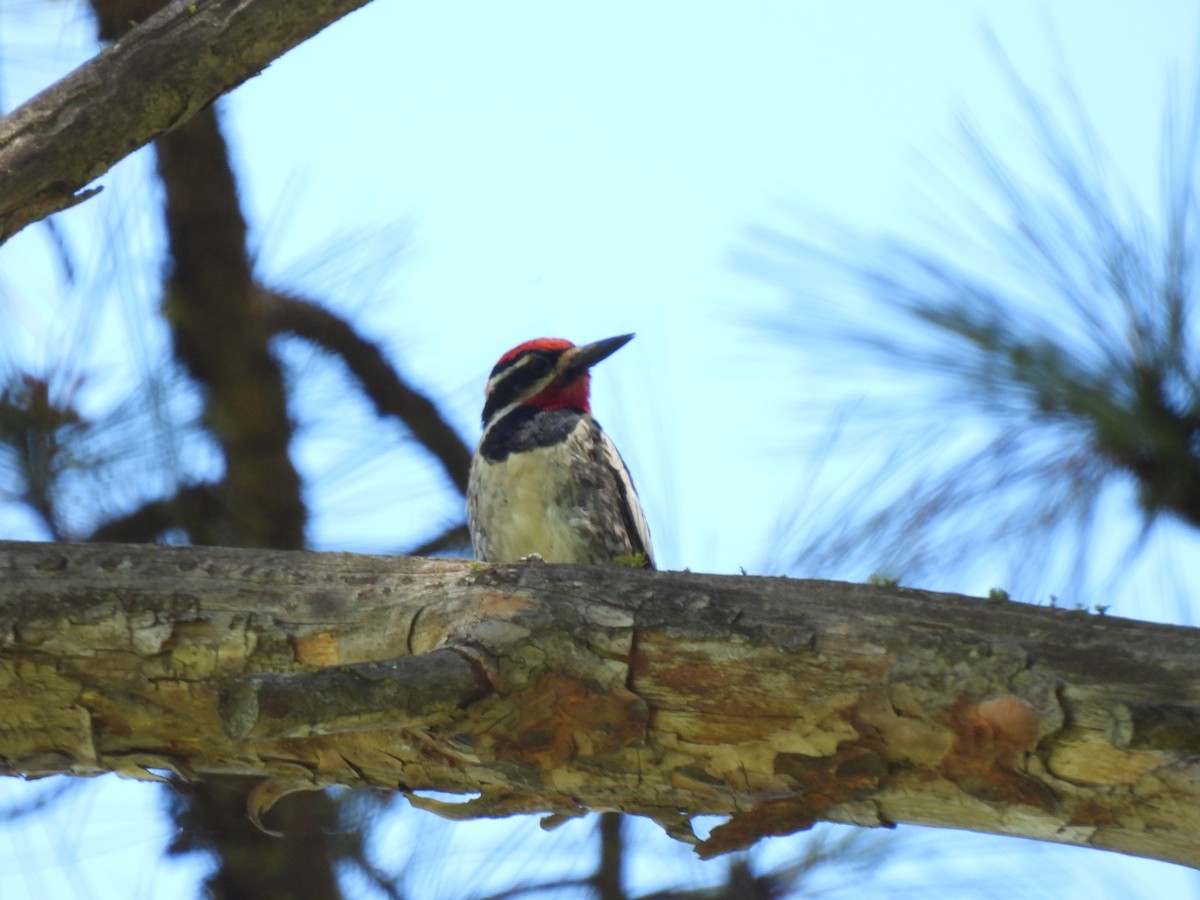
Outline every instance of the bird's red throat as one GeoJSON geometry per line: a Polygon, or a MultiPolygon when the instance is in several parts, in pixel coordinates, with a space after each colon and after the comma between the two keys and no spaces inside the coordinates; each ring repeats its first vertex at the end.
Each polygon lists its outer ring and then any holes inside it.
{"type": "Polygon", "coordinates": [[[590,375],[586,371],[564,384],[552,384],[541,392],[525,401],[525,405],[533,406],[546,411],[561,409],[577,409],[584,412],[590,412],[590,375]]]}

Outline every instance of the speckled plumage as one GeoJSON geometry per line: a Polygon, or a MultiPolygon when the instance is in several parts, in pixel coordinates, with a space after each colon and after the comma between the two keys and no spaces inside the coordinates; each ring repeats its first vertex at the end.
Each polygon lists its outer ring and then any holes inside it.
{"type": "Polygon", "coordinates": [[[547,563],[604,563],[640,552],[652,563],[652,551],[647,527],[623,461],[614,445],[589,414],[567,409],[535,413],[514,430],[511,441],[523,449],[494,460],[477,454],[470,472],[468,516],[475,554],[481,561],[511,562],[537,552],[547,563]],[[561,434],[561,439],[549,441],[545,438],[561,434]]]}
{"type": "Polygon", "coordinates": [[[604,345],[609,354],[628,338],[575,348],[567,342],[543,339],[506,353],[493,371],[485,413],[485,431],[471,468],[468,490],[468,521],[476,558],[489,562],[513,562],[535,553],[550,563],[600,564],[641,553],[650,567],[654,563],[648,529],[628,472],[616,448],[588,410],[587,369],[570,369],[570,353],[604,345]],[[555,380],[555,366],[566,367],[567,377],[555,380]]]}

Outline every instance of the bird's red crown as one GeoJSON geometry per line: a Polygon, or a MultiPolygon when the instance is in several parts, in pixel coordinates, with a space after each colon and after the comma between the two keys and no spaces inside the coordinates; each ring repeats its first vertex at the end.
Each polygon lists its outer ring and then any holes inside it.
{"type": "MultiPolygon", "coordinates": [[[[577,409],[584,412],[590,412],[590,374],[585,368],[565,383],[554,382],[536,395],[525,400],[523,404],[544,410],[567,409],[577,409]]],[[[502,355],[496,365],[500,367],[524,353],[531,351],[546,351],[556,356],[577,346],[570,341],[562,338],[541,337],[521,343],[502,355]]]]}
{"type": "Polygon", "coordinates": [[[572,342],[559,338],[542,337],[523,342],[502,355],[498,361],[497,366],[515,358],[523,352],[533,350],[560,351],[569,349],[575,346],[572,342]]]}

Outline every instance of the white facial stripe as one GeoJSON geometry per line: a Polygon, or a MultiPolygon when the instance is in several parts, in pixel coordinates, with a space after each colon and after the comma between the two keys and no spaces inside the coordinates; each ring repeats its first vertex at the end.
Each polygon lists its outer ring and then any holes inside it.
{"type": "MultiPolygon", "coordinates": [[[[553,383],[559,375],[557,367],[541,379],[529,387],[513,401],[495,413],[490,419],[483,436],[486,437],[493,424],[499,421],[510,412],[518,407],[526,400],[538,394],[553,383]]],[[[493,387],[493,380],[489,380],[487,390],[489,395],[493,387]]],[[[504,372],[501,377],[509,374],[513,369],[509,369],[504,372]]]]}
{"type": "Polygon", "coordinates": [[[503,419],[511,412],[521,405],[521,401],[516,401],[504,407],[492,416],[484,429],[480,442],[481,446],[486,440],[493,426],[503,419]]]}
{"type": "MultiPolygon", "coordinates": [[[[520,395],[521,400],[535,396],[555,381],[560,375],[563,368],[561,359],[543,378],[527,387],[520,395]]],[[[495,376],[489,379],[485,391],[485,397],[490,395],[496,385],[512,376],[516,372],[528,365],[535,359],[531,356],[526,356],[521,359],[495,376]]]]}
{"type": "Polygon", "coordinates": [[[485,391],[485,396],[490,394],[496,383],[506,378],[515,371],[531,363],[532,357],[527,355],[522,357],[513,364],[489,379],[485,391]]]}

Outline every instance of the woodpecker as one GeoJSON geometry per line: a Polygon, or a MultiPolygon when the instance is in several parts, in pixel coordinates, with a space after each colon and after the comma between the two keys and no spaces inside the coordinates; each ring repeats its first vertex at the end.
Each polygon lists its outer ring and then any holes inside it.
{"type": "Polygon", "coordinates": [[[512,562],[536,554],[549,563],[600,564],[614,562],[654,567],[650,537],[633,483],[615,446],[590,413],[590,368],[626,344],[635,335],[627,334],[580,346],[559,338],[540,338],[523,343],[502,355],[487,381],[482,419],[483,434],[471,465],[467,500],[469,529],[476,558],[489,562],[512,562]]]}

